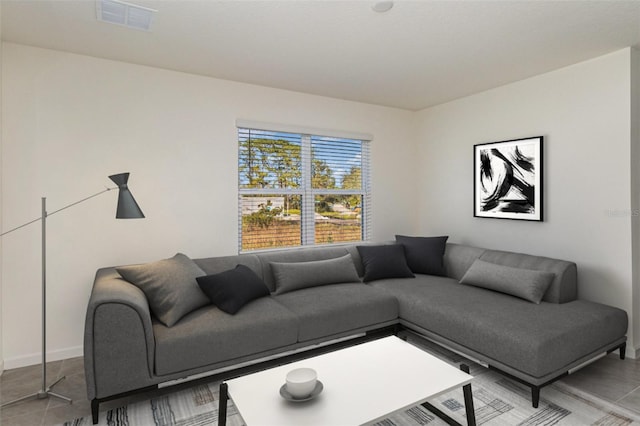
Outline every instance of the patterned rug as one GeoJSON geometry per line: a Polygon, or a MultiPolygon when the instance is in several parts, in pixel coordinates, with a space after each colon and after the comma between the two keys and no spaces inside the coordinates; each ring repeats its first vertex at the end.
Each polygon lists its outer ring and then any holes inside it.
{"type": "MultiPolygon", "coordinates": [[[[498,426],[570,425],[575,426],[592,425],[607,426],[640,425],[640,416],[620,407],[579,391],[561,383],[556,383],[542,389],[539,408],[535,409],[531,406],[530,389],[478,365],[471,364],[471,373],[474,377],[472,385],[477,425],[498,426]]],[[[100,426],[202,426],[217,425],[218,407],[218,383],[211,383],[195,386],[160,397],[100,413],[100,426]]],[[[439,426],[447,424],[420,405],[410,409],[392,414],[387,418],[375,424],[375,426],[439,426]]],[[[462,424],[466,424],[463,393],[460,388],[429,401],[435,406],[462,424]]],[[[426,347],[429,352],[454,364],[461,360],[459,356],[438,348],[426,347]]],[[[233,426],[245,425],[231,400],[228,406],[228,425],[233,426]]],[[[63,426],[90,426],[92,422],[90,416],[65,422],[63,426]]],[[[344,425],[326,425],[331,426],[348,426],[344,425]]]]}

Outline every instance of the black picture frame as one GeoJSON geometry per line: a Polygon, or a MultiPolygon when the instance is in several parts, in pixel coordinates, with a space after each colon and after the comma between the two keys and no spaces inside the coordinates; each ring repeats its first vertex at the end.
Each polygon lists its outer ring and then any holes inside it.
{"type": "Polygon", "coordinates": [[[478,144],[474,145],[474,217],[517,220],[544,221],[543,206],[543,136],[525,138],[478,144]]]}

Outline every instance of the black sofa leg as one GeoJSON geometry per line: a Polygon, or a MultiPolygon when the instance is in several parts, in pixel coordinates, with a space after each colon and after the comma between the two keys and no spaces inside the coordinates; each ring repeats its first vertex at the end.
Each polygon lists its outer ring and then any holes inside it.
{"type": "Polygon", "coordinates": [[[97,424],[99,419],[99,402],[97,399],[93,399],[92,401],[91,399],[91,406],[93,425],[97,424]]]}
{"type": "Polygon", "coordinates": [[[539,404],[540,394],[540,387],[534,386],[533,385],[531,389],[532,391],[532,404],[533,408],[538,408],[539,404]]]}
{"type": "Polygon", "coordinates": [[[623,360],[625,359],[626,351],[626,341],[620,345],[619,350],[620,359],[623,360]]]}

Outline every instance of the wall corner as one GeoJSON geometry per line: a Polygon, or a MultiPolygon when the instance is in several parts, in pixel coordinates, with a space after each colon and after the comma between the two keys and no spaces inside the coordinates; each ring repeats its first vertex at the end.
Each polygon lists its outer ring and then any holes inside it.
{"type": "MultiPolygon", "coordinates": [[[[3,206],[2,179],[3,172],[2,161],[2,156],[3,150],[2,135],[3,131],[2,120],[3,116],[2,109],[3,100],[2,93],[2,62],[3,54],[2,49],[3,43],[0,38],[0,229],[1,231],[3,222],[2,217],[3,206]]],[[[3,301],[2,292],[3,287],[1,265],[3,260],[2,251],[2,240],[0,237],[0,376],[4,370],[3,332],[3,314],[2,305],[3,301]]],[[[2,5],[0,1],[0,35],[1,33],[1,13],[2,5]]]]}
{"type": "Polygon", "coordinates": [[[632,257],[632,309],[631,322],[633,333],[632,338],[633,346],[632,357],[637,358],[640,353],[640,50],[630,47],[630,142],[631,192],[630,197],[631,201],[632,257]]]}

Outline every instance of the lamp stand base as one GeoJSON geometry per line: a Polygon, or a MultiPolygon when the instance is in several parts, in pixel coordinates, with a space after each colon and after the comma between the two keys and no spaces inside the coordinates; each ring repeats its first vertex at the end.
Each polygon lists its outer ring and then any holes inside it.
{"type": "Polygon", "coordinates": [[[48,387],[35,393],[30,394],[2,404],[1,403],[0,407],[4,407],[28,400],[35,399],[45,399],[50,397],[54,397],[65,401],[70,404],[72,403],[72,399],[52,391],[51,389],[67,377],[63,376],[56,381],[48,387]]]}

